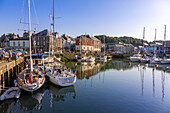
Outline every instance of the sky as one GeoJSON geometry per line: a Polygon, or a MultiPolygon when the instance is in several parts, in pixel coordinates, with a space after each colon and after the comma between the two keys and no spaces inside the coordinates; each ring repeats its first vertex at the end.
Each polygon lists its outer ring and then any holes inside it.
{"type": "MultiPolygon", "coordinates": [[[[164,40],[164,25],[166,24],[167,28],[166,33],[167,37],[165,38],[170,41],[170,0],[55,0],[55,31],[59,32],[60,35],[64,33],[73,37],[74,38],[77,36],[84,34],[89,34],[93,36],[97,35],[120,36],[129,36],[142,39],[143,37],[143,27],[145,27],[145,40],[152,41],[154,40],[155,32],[155,27],[157,30],[157,34],[156,36],[157,40],[164,40]]],[[[24,31],[21,29],[28,29],[28,26],[25,24],[21,24],[20,21],[27,23],[28,21],[28,17],[27,0],[0,0],[0,35],[9,33],[13,33],[22,35],[24,31]]],[[[52,0],[31,0],[31,13],[32,29],[36,28],[37,32],[46,29],[50,29],[50,15],[52,11],[52,0]],[[37,26],[34,24],[40,24],[37,26]]]]}

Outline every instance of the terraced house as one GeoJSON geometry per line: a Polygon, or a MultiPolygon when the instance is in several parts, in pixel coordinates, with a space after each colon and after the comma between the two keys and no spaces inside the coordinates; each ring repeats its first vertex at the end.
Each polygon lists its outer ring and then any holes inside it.
{"type": "Polygon", "coordinates": [[[80,52],[80,51],[84,53],[95,52],[101,52],[101,41],[96,38],[89,35],[80,35],[82,36],[78,36],[76,39],[76,52],[80,52]]]}

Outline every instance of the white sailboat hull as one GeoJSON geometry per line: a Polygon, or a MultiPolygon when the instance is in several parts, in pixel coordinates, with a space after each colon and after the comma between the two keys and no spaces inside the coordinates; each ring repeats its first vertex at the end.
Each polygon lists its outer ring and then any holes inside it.
{"type": "Polygon", "coordinates": [[[150,60],[150,63],[153,64],[159,64],[161,62],[157,59],[153,59],[155,60],[150,60]]]}
{"type": "Polygon", "coordinates": [[[58,75],[54,72],[53,74],[52,71],[47,71],[46,73],[49,78],[50,82],[51,82],[56,85],[63,86],[61,87],[73,85],[76,83],[76,75],[73,74],[68,72],[63,72],[59,75],[58,75]]]}
{"type": "Polygon", "coordinates": [[[45,80],[45,77],[43,73],[39,71],[40,74],[36,76],[40,76],[38,78],[38,82],[34,82],[36,83],[32,82],[31,84],[29,80],[25,78],[25,74],[27,70],[31,70],[27,68],[28,69],[26,69],[18,75],[17,82],[18,80],[18,86],[19,88],[28,92],[33,92],[37,90],[43,86],[45,82],[46,78],[45,80]]]}
{"type": "Polygon", "coordinates": [[[138,57],[130,57],[130,61],[135,62],[139,62],[140,60],[140,58],[138,57]]]}
{"type": "Polygon", "coordinates": [[[92,57],[85,60],[88,62],[94,62],[95,60],[96,59],[92,57]]]}
{"type": "Polygon", "coordinates": [[[141,63],[145,63],[149,62],[150,59],[144,58],[142,58],[140,59],[141,63]]]}
{"type": "Polygon", "coordinates": [[[163,59],[162,61],[161,59],[161,64],[170,64],[170,59],[163,59]]]}

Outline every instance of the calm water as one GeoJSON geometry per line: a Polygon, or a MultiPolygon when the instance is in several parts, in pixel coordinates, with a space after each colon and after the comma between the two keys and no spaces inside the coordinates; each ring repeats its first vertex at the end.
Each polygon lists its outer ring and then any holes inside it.
{"type": "Polygon", "coordinates": [[[34,95],[24,92],[23,91],[20,100],[10,100],[0,103],[0,113],[7,112],[18,113],[27,112],[29,113],[31,112],[40,113],[38,112],[47,113],[106,113],[165,113],[170,112],[170,74],[168,69],[164,66],[159,66],[155,69],[152,65],[133,63],[129,66],[128,61],[119,60],[114,60],[106,63],[86,64],[80,64],[70,63],[66,64],[69,68],[77,70],[77,75],[78,79],[75,85],[70,87],[58,87],[48,82],[38,91],[33,94],[34,95]]]}

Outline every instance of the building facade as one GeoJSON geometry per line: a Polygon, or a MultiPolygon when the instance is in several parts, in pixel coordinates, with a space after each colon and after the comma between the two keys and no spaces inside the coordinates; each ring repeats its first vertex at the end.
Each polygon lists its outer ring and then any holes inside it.
{"type": "Polygon", "coordinates": [[[57,33],[51,34],[51,32],[46,29],[36,34],[33,34],[32,37],[32,46],[36,52],[37,51],[48,52],[50,49],[51,53],[52,51],[55,52],[56,52],[56,45],[57,33]]]}
{"type": "Polygon", "coordinates": [[[91,38],[84,35],[80,35],[82,36],[78,36],[76,39],[76,47],[75,45],[76,49],[76,52],[80,53],[79,52],[85,53],[94,52],[94,45],[93,47],[94,43],[94,42],[91,38]]]}
{"type": "Polygon", "coordinates": [[[9,41],[11,50],[12,49],[17,49],[22,50],[29,51],[29,38],[17,38],[15,39],[10,39],[9,41]]]}

